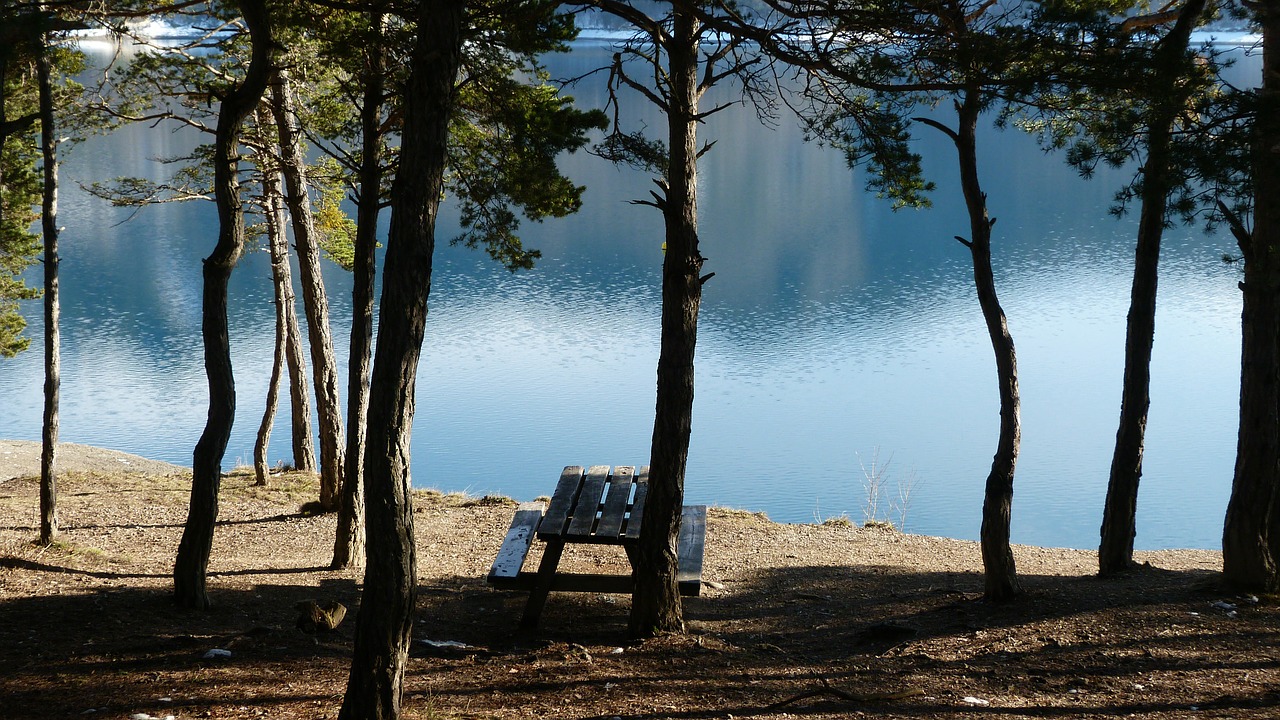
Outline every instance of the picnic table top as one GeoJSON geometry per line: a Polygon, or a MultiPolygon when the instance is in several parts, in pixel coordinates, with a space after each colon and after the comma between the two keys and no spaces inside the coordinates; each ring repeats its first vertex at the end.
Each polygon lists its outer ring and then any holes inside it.
{"type": "MultiPolygon", "coordinates": [[[[571,543],[622,545],[634,566],[649,486],[649,467],[596,465],[588,468],[569,466],[562,473],[548,505],[541,502],[523,503],[518,508],[488,575],[488,583],[496,587],[531,590],[522,623],[522,627],[535,627],[551,590],[620,593],[632,592],[634,584],[632,574],[559,573],[558,568],[562,552],[571,543]],[[522,568],[535,536],[546,544],[537,573],[524,572],[522,568]]],[[[682,507],[677,545],[677,584],[682,595],[700,594],[706,522],[706,505],[682,507]]]]}
{"type": "Polygon", "coordinates": [[[595,465],[585,469],[580,466],[569,466],[563,470],[546,512],[538,526],[537,534],[540,540],[581,543],[628,544],[638,542],[648,490],[649,467],[595,465]]]}

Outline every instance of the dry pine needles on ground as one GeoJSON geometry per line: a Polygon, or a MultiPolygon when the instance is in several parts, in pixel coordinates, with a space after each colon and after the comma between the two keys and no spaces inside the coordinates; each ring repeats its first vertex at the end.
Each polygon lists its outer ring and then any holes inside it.
{"type": "MultiPolygon", "coordinates": [[[[537,632],[517,632],[524,595],[487,588],[484,575],[505,533],[515,503],[423,492],[414,500],[421,582],[413,652],[406,679],[406,718],[609,718],[846,717],[859,712],[892,718],[1026,717],[1269,718],[1280,714],[1280,614],[1273,599],[1227,597],[1216,591],[1217,552],[1175,551],[1142,554],[1149,565],[1119,579],[1097,580],[1091,552],[1017,547],[1026,596],[1006,605],[981,603],[980,555],[974,543],[906,535],[837,522],[820,525],[778,525],[757,514],[713,509],[708,520],[704,594],[685,603],[689,635],[626,644],[627,596],[553,593],[537,632]]],[[[314,477],[286,473],[266,489],[254,487],[249,472],[226,477],[210,570],[211,612],[179,611],[169,603],[171,565],[185,515],[189,479],[183,474],[161,475],[97,468],[61,478],[61,540],[50,548],[37,548],[37,482],[26,476],[0,483],[0,694],[4,718],[99,717],[323,718],[336,716],[346,679],[361,574],[327,571],[335,519],[298,511],[315,493],[314,477]],[[333,630],[298,622],[308,602],[327,613],[340,603],[348,614],[333,630]]],[[[563,563],[587,572],[625,572],[625,559],[617,549],[570,550],[563,563]]]]}

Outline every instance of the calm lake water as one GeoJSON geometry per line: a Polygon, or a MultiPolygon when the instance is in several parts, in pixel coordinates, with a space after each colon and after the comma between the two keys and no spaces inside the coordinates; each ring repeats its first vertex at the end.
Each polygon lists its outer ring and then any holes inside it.
{"type": "MultiPolygon", "coordinates": [[[[973,292],[968,253],[951,237],[968,233],[951,148],[937,132],[920,133],[927,170],[939,185],[933,210],[898,212],[868,194],[838,154],[804,143],[789,120],[763,128],[746,107],[715,115],[703,136],[722,140],[703,160],[700,197],[703,252],[716,276],[707,284],[699,337],[696,404],[686,499],[765,512],[775,520],[804,522],[844,515],[861,522],[867,509],[863,469],[884,468],[882,515],[899,486],[912,485],[905,525],[912,532],[973,539],[978,535],[983,484],[996,443],[998,408],[993,357],[973,292]]],[[[626,202],[648,194],[648,178],[581,153],[564,161],[570,176],[591,189],[578,216],[528,226],[523,237],[545,255],[535,270],[511,275],[475,252],[442,246],[438,253],[413,436],[415,485],[528,499],[549,493],[562,465],[647,463],[658,347],[661,224],[657,211],[626,202]]],[[[1095,548],[1117,418],[1135,221],[1106,214],[1122,174],[1103,172],[1087,183],[1020,133],[989,131],[981,139],[981,167],[994,217],[996,278],[1018,350],[1023,402],[1023,443],[1015,487],[1013,538],[1018,543],[1095,548]]],[[[196,140],[188,134],[136,126],[86,143],[65,156],[61,202],[63,322],[62,440],[114,448],[188,465],[207,410],[200,340],[200,264],[216,242],[213,204],[162,205],[131,215],[88,196],[74,185],[124,175],[157,176],[153,157],[179,154],[196,140]]],[[[1239,273],[1219,259],[1235,250],[1229,236],[1175,227],[1164,246],[1145,469],[1139,505],[1138,547],[1218,547],[1234,459],[1239,373],[1239,273]]],[[[224,466],[250,462],[270,367],[273,318],[268,258],[257,251],[245,257],[233,276],[231,329],[240,409],[224,466]]],[[[34,350],[0,365],[0,438],[40,439],[42,357],[34,350]]],[[[345,348],[350,319],[350,278],[331,266],[327,272],[337,343],[345,348]]],[[[606,62],[611,49],[585,43],[553,64],[554,74],[569,77],[606,62]]],[[[291,460],[285,406],[272,438],[271,460],[291,460]]],[[[603,102],[602,88],[587,84],[574,91],[583,105],[603,102]]],[[[1234,71],[1244,83],[1257,75],[1257,58],[1244,58],[1234,71]]],[[[636,104],[636,121],[660,128],[660,118],[636,104]]],[[[27,306],[33,337],[41,331],[40,306],[27,306]]],[[[456,214],[446,209],[441,238],[456,233],[456,214]]]]}

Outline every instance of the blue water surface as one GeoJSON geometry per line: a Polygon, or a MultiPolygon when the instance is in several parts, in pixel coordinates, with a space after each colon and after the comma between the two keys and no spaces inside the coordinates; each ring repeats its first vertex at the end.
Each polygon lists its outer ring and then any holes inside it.
{"type": "MultiPolygon", "coordinates": [[[[778,521],[809,522],[842,515],[859,522],[874,513],[920,533],[970,539],[978,536],[983,483],[996,445],[998,402],[992,353],[973,291],[968,252],[952,237],[968,233],[950,144],[938,132],[922,131],[917,146],[938,186],[933,210],[892,212],[834,152],[806,143],[786,116],[768,128],[745,106],[713,116],[702,135],[720,141],[700,166],[700,228],[707,273],[697,358],[697,393],[686,499],[765,512],[778,521]],[[868,508],[867,476],[879,477],[879,502],[868,508]]],[[[649,196],[649,178],[582,153],[564,159],[570,177],[590,188],[577,216],[525,226],[524,240],[544,254],[534,271],[510,274],[480,254],[442,242],[457,233],[457,210],[444,209],[413,429],[413,475],[416,486],[527,498],[548,493],[565,464],[644,464],[647,459],[655,395],[662,230],[658,212],[628,201],[649,196]]],[[[1015,487],[1013,540],[1020,543],[1087,548],[1096,546],[1118,411],[1135,221],[1108,215],[1112,195],[1129,171],[1104,171],[1087,183],[1023,134],[989,130],[980,139],[981,171],[995,225],[995,275],[1018,352],[1023,404],[1023,440],[1015,487]]],[[[200,345],[201,260],[216,243],[216,220],[212,203],[173,204],[133,211],[113,208],[75,186],[122,175],[163,176],[153,158],[179,154],[201,140],[191,132],[137,126],[89,141],[67,154],[62,171],[62,440],[104,446],[188,465],[208,404],[200,345]]],[[[1219,259],[1234,250],[1229,236],[1176,226],[1164,244],[1144,478],[1139,503],[1138,548],[1217,547],[1232,474],[1238,404],[1240,299],[1238,270],[1219,259]]],[[[239,402],[225,465],[250,462],[272,357],[273,313],[268,257],[260,251],[246,255],[232,278],[230,323],[239,402]]],[[[39,440],[42,368],[37,342],[30,353],[0,363],[0,437],[39,440]]],[[[331,265],[326,269],[338,348],[345,348],[350,321],[350,278],[331,265]]],[[[585,43],[552,62],[553,75],[572,77],[608,61],[610,47],[585,43]]],[[[270,459],[290,461],[287,407],[280,408],[270,459]]],[[[605,102],[599,76],[572,91],[586,107],[605,102]]],[[[662,118],[637,103],[628,109],[633,122],[659,128],[662,118]]],[[[33,337],[41,332],[40,304],[26,305],[33,337]]],[[[1245,58],[1235,72],[1251,73],[1257,58],[1245,58]]]]}

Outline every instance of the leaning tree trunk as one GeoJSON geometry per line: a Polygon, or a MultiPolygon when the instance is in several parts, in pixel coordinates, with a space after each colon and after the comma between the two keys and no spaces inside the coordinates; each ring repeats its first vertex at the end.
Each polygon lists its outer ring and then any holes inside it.
{"type": "Polygon", "coordinates": [[[1234,228],[1245,262],[1243,283],[1240,419],[1235,473],[1225,519],[1223,538],[1223,571],[1226,584],[1242,591],[1271,592],[1279,591],[1280,529],[1273,527],[1280,519],[1275,507],[1280,486],[1280,2],[1272,0],[1257,5],[1256,18],[1263,32],[1263,80],[1253,121],[1254,227],[1251,234],[1237,223],[1234,228]]]}
{"type": "Polygon", "coordinates": [[[957,147],[962,188],[970,220],[972,238],[964,242],[971,251],[976,292],[995,356],[1000,402],[1000,425],[998,445],[986,483],[980,539],[984,566],[985,588],[984,597],[989,600],[1003,600],[1018,595],[1020,589],[1010,542],[1010,530],[1014,475],[1020,442],[1020,406],[1015,347],[996,292],[991,257],[991,230],[994,220],[989,219],[985,194],[981,188],[977,171],[976,132],[980,109],[976,91],[967,91],[959,108],[959,126],[953,138],[957,147]]]}
{"type": "Polygon", "coordinates": [[[702,280],[700,276],[703,260],[698,247],[697,222],[697,163],[696,130],[698,103],[698,23],[691,15],[677,7],[668,51],[670,94],[667,112],[670,144],[666,196],[662,205],[666,230],[666,251],[663,267],[660,358],[657,373],[657,399],[650,460],[650,486],[639,546],[634,555],[635,579],[629,623],[630,636],[637,638],[685,631],[677,579],[677,546],[694,399],[694,359],[702,280]]]}
{"type": "Polygon", "coordinates": [[[219,223],[218,243],[203,265],[204,287],[202,315],[205,366],[211,398],[206,425],[193,453],[193,475],[189,512],[173,570],[175,603],[186,608],[207,609],[206,573],[218,509],[221,464],[234,420],[235,391],[230,352],[227,311],[227,293],[230,276],[244,248],[244,222],[237,175],[239,162],[238,145],[242,121],[253,111],[265,91],[270,69],[269,53],[273,43],[265,0],[241,0],[239,7],[251,34],[252,50],[251,61],[243,82],[224,97],[219,112],[215,135],[214,186],[219,223]]]}
{"type": "Polygon", "coordinates": [[[303,303],[307,317],[320,437],[320,505],[326,511],[337,511],[342,484],[345,445],[337,368],[331,333],[327,296],[322,275],[319,243],[311,210],[301,135],[296,123],[292,89],[287,71],[277,67],[271,88],[273,109],[280,141],[281,158],[302,283],[303,303]]]}
{"type": "Polygon", "coordinates": [[[1154,337],[1160,247],[1166,219],[1167,201],[1171,186],[1171,141],[1175,122],[1185,102],[1185,94],[1178,91],[1180,71],[1192,29],[1205,5],[1205,0],[1191,0],[1157,50],[1154,69],[1159,87],[1148,122],[1147,160],[1143,168],[1142,205],[1135,254],[1135,267],[1131,290],[1131,306],[1128,314],[1121,410],[1107,491],[1098,558],[1100,575],[1122,572],[1132,566],[1138,490],[1142,471],[1145,430],[1150,402],[1150,366],[1154,337]]]}
{"type": "Polygon", "coordinates": [[[57,216],[58,187],[57,164],[57,142],[55,130],[49,44],[46,35],[42,40],[38,62],[39,106],[43,155],[42,229],[44,244],[44,312],[45,368],[40,497],[41,528],[39,541],[45,545],[51,544],[59,533],[56,509],[57,481],[56,453],[59,433],[60,349],[59,262],[57,216]]]}
{"type": "MultiPolygon", "coordinates": [[[[255,485],[267,486],[269,477],[268,447],[278,405],[281,384],[286,365],[285,354],[288,340],[286,306],[290,291],[285,284],[290,282],[288,245],[285,230],[285,211],[281,194],[279,174],[273,168],[262,168],[263,201],[273,279],[275,314],[275,337],[272,367],[262,420],[257,434],[254,451],[255,485]]],[[[257,114],[260,126],[265,120],[263,109],[259,107],[257,114]]]]}
{"type": "Polygon", "coordinates": [[[375,258],[382,183],[382,116],[384,84],[383,14],[374,10],[370,15],[370,41],[366,46],[363,101],[361,109],[362,147],[353,260],[352,317],[348,365],[348,405],[346,465],[331,568],[339,569],[363,562],[365,550],[363,478],[369,384],[370,355],[373,335],[374,285],[376,266],[375,258]]]}
{"type": "Polygon", "coordinates": [[[411,635],[416,589],[416,561],[410,475],[410,439],[414,408],[414,390],[425,325],[430,287],[436,216],[442,192],[455,81],[461,64],[463,3],[444,0],[423,0],[419,6],[417,36],[410,60],[410,75],[403,95],[405,118],[398,169],[391,196],[392,215],[387,244],[377,343],[371,385],[365,465],[367,556],[364,590],[358,616],[352,663],[340,720],[378,720],[399,718],[405,668],[411,635]]]}

